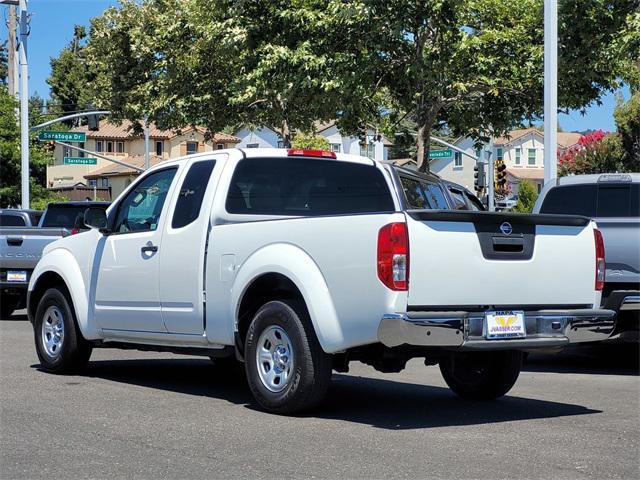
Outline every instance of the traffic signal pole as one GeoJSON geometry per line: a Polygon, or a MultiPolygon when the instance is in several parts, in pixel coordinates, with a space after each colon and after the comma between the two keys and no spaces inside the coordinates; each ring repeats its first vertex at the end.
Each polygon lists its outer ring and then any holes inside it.
{"type": "Polygon", "coordinates": [[[23,209],[28,209],[30,205],[29,176],[29,122],[28,101],[29,97],[28,86],[27,40],[28,36],[28,29],[27,0],[19,0],[18,11],[18,16],[20,24],[20,40],[18,50],[20,73],[20,115],[21,137],[21,205],[23,209]]]}
{"type": "Polygon", "coordinates": [[[557,67],[558,45],[557,8],[557,0],[544,0],[544,7],[544,178],[545,184],[557,177],[557,67]]]}

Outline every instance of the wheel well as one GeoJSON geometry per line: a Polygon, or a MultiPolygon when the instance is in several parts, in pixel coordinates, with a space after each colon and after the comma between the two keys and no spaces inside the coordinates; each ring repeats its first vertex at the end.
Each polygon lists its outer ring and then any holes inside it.
{"type": "Polygon", "coordinates": [[[276,300],[293,299],[300,300],[302,305],[306,308],[302,294],[295,284],[287,277],[281,274],[275,273],[268,273],[260,276],[254,279],[243,295],[238,312],[237,325],[238,334],[237,345],[243,353],[245,339],[251,322],[255,314],[261,306],[270,301],[276,300]]]}
{"type": "Polygon", "coordinates": [[[33,290],[29,296],[28,305],[28,315],[32,322],[35,318],[36,311],[40,299],[47,290],[53,287],[60,287],[67,298],[72,309],[74,308],[70,297],[68,288],[63,278],[58,274],[54,272],[44,272],[38,279],[33,290]]]}

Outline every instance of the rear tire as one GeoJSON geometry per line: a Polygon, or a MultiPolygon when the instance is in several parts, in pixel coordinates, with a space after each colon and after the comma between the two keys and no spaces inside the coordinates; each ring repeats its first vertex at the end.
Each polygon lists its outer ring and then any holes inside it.
{"type": "Polygon", "coordinates": [[[245,348],[245,369],[252,394],[261,407],[271,412],[291,414],[310,409],[321,403],[325,396],[330,382],[332,369],[331,357],[322,350],[304,305],[299,302],[284,300],[269,302],[262,306],[255,315],[247,333],[245,348]]]}
{"type": "Polygon", "coordinates": [[[62,290],[58,288],[51,288],[46,291],[39,301],[34,322],[34,337],[37,354],[43,369],[48,372],[61,374],[74,373],[85,367],[92,351],[91,345],[83,338],[78,326],[70,301],[62,290]]]}
{"type": "Polygon", "coordinates": [[[455,353],[440,362],[440,369],[445,381],[452,391],[463,398],[478,400],[489,400],[503,396],[513,387],[520,373],[523,358],[522,351],[509,351],[455,353]]]}

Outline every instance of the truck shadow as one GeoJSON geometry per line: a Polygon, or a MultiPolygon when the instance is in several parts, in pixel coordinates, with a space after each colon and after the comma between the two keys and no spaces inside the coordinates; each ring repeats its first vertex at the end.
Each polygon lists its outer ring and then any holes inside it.
{"type": "MultiPolygon", "coordinates": [[[[333,419],[364,424],[379,428],[397,430],[473,425],[602,413],[579,405],[510,396],[491,402],[473,402],[460,399],[446,388],[388,380],[334,373],[329,393],[324,403],[317,409],[300,417],[333,419]]],[[[85,372],[85,376],[188,395],[204,396],[219,399],[254,410],[260,410],[251,395],[244,376],[219,370],[207,360],[193,359],[146,359],[142,360],[126,360],[92,361],[85,372]]]]}

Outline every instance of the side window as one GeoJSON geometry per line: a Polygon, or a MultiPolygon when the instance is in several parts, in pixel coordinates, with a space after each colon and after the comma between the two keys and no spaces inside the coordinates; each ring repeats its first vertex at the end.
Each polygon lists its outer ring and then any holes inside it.
{"type": "Polygon", "coordinates": [[[142,231],[152,231],[157,229],[158,224],[164,203],[177,169],[172,167],[150,174],[135,186],[119,204],[113,231],[117,233],[126,233],[142,231]]]}
{"type": "Polygon", "coordinates": [[[212,172],[215,165],[215,159],[193,163],[190,168],[181,187],[172,220],[172,228],[181,228],[193,222],[199,216],[204,195],[212,172]]]}
{"type": "Polygon", "coordinates": [[[468,206],[469,210],[476,211],[485,211],[484,207],[477,197],[475,197],[465,192],[464,194],[467,201],[468,206]]]}
{"type": "Polygon", "coordinates": [[[468,210],[462,191],[453,188],[449,188],[449,192],[453,202],[453,209],[458,210],[468,210]]]}
{"type": "Polygon", "coordinates": [[[549,190],[540,209],[540,213],[555,214],[567,214],[582,215],[593,218],[596,214],[596,197],[597,189],[596,185],[574,185],[572,186],[557,187],[549,190]]]}
{"type": "Polygon", "coordinates": [[[25,220],[21,217],[17,215],[0,215],[0,226],[5,226],[9,227],[14,226],[25,226],[26,224],[25,220]]]}
{"type": "Polygon", "coordinates": [[[434,183],[424,183],[423,186],[425,197],[431,209],[449,209],[444,193],[441,187],[434,183]]]}
{"type": "Polygon", "coordinates": [[[411,209],[425,209],[428,205],[424,196],[420,183],[413,179],[406,177],[400,176],[400,181],[404,192],[408,207],[411,209]]]}

